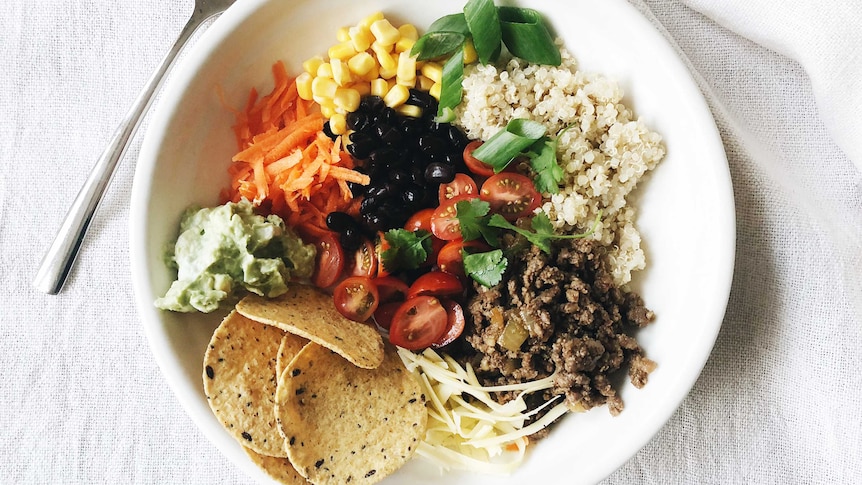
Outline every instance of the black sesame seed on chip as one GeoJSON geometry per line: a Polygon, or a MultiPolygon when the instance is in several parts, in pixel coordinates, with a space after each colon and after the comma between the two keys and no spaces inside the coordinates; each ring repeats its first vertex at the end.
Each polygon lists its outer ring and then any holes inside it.
{"type": "Polygon", "coordinates": [[[205,369],[207,377],[211,379],[215,378],[214,377],[214,371],[212,367],[208,365],[207,365],[205,369]]]}
{"type": "Polygon", "coordinates": [[[242,437],[248,441],[252,441],[252,437],[248,432],[244,432],[240,435],[242,435],[242,437]]]}

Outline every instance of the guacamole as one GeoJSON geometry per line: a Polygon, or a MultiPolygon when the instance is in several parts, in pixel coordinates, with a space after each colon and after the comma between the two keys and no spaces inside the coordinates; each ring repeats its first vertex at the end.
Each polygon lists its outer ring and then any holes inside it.
{"type": "Polygon", "coordinates": [[[287,292],[287,281],[292,278],[309,278],[313,271],[315,254],[314,245],[306,244],[287,227],[282,219],[276,215],[262,216],[254,214],[251,203],[244,200],[237,203],[229,203],[213,208],[189,208],[182,217],[177,241],[166,253],[166,264],[177,271],[177,277],[163,298],[156,299],[155,304],[160,309],[182,312],[211,312],[217,309],[221,302],[244,290],[266,297],[274,297],[287,292]]]}

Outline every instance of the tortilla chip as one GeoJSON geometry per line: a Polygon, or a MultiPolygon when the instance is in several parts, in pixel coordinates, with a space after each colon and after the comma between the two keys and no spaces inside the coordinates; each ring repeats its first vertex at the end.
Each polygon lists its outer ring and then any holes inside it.
{"type": "Polygon", "coordinates": [[[275,416],[275,397],[277,382],[275,370],[277,354],[284,332],[278,328],[251,320],[235,312],[231,312],[214,332],[204,358],[203,385],[208,402],[215,415],[226,429],[243,445],[258,453],[269,456],[286,457],[285,442],[277,428],[275,416]]]}
{"type": "Polygon", "coordinates": [[[308,339],[336,352],[357,366],[367,369],[376,368],[383,361],[383,341],[381,336],[373,326],[349,320],[340,314],[335,308],[332,297],[315,288],[304,285],[292,285],[284,295],[274,299],[268,299],[255,295],[250,295],[242,299],[235,308],[238,312],[251,319],[278,327],[285,331],[308,339]]]}
{"type": "Polygon", "coordinates": [[[281,376],[276,408],[280,430],[287,442],[288,457],[298,472],[315,484],[336,483],[365,484],[376,483],[399,468],[411,458],[425,433],[427,422],[425,398],[415,377],[407,370],[393,347],[386,346],[383,362],[375,369],[359,369],[324,347],[311,342],[293,359],[281,376]]]}
{"type": "Polygon", "coordinates": [[[285,333],[278,350],[276,365],[276,375],[280,376],[289,363],[302,349],[308,342],[308,340],[293,334],[285,333]]]}
{"type": "Polygon", "coordinates": [[[307,485],[308,481],[303,476],[298,473],[287,458],[274,457],[262,455],[246,447],[242,447],[255,464],[261,468],[268,475],[280,483],[287,485],[307,485]]]}

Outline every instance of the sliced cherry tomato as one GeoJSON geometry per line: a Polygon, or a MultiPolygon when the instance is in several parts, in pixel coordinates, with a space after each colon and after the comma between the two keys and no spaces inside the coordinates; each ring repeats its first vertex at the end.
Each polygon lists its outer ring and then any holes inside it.
{"type": "Polygon", "coordinates": [[[481,199],[489,202],[491,212],[500,214],[510,222],[520,217],[530,215],[539,205],[541,201],[541,196],[530,179],[522,175],[515,173],[504,172],[491,177],[483,183],[479,195],[481,199]]]}
{"type": "Polygon", "coordinates": [[[428,347],[434,342],[438,341],[446,330],[448,322],[448,315],[446,309],[437,298],[430,296],[418,296],[404,302],[398,309],[392,319],[389,333],[390,343],[411,350],[420,350],[428,347]]]}
{"type": "Polygon", "coordinates": [[[440,204],[461,195],[465,195],[478,196],[478,187],[473,178],[466,174],[462,173],[457,173],[453,181],[439,186],[438,196],[440,204]]]}
{"type": "Polygon", "coordinates": [[[344,268],[344,253],[339,241],[338,237],[335,233],[329,232],[321,235],[313,241],[317,251],[315,265],[315,269],[311,279],[314,285],[320,288],[326,288],[332,286],[340,277],[344,268]]]}
{"type": "Polygon", "coordinates": [[[333,295],[334,303],[336,308],[342,315],[351,320],[363,322],[369,319],[378,308],[379,300],[378,288],[371,278],[363,276],[350,276],[339,283],[335,288],[333,295]]]}
{"type": "Polygon", "coordinates": [[[431,218],[435,208],[425,208],[413,214],[406,222],[404,228],[409,231],[423,230],[431,232],[431,218]]]}
{"type": "Polygon", "coordinates": [[[421,295],[440,296],[448,296],[460,294],[464,291],[463,285],[457,276],[439,271],[432,271],[422,275],[413,282],[408,291],[407,298],[408,299],[421,295]]]}
{"type": "Polygon", "coordinates": [[[460,223],[457,217],[456,203],[465,200],[469,200],[475,198],[475,196],[463,195],[448,200],[435,209],[431,219],[431,230],[434,235],[440,239],[445,240],[453,240],[461,238],[460,223]]]}
{"type": "Polygon", "coordinates": [[[437,267],[443,272],[455,275],[460,278],[466,277],[463,265],[462,249],[471,248],[476,252],[486,251],[490,249],[487,245],[480,241],[476,240],[471,241],[455,240],[447,243],[440,251],[437,257],[437,267]]]}
{"type": "Polygon", "coordinates": [[[465,327],[466,322],[463,310],[460,304],[452,300],[442,298],[441,303],[447,311],[447,326],[445,331],[438,340],[430,345],[434,348],[438,348],[443,347],[451,343],[461,335],[465,327]]]}
{"type": "Polygon", "coordinates": [[[378,260],[375,245],[364,238],[358,249],[355,251],[352,263],[351,274],[357,276],[363,276],[371,278],[376,277],[378,270],[378,260]]]}
{"type": "Polygon", "coordinates": [[[387,240],[386,242],[385,236],[383,232],[379,232],[375,242],[375,246],[376,254],[378,262],[377,269],[377,276],[380,277],[388,276],[389,272],[384,267],[382,254],[391,247],[387,240]]]}
{"type": "Polygon", "coordinates": [[[406,299],[409,287],[404,281],[394,276],[387,276],[383,277],[379,277],[374,280],[378,288],[381,302],[387,302],[395,300],[402,302],[406,299]]]}
{"type": "Polygon", "coordinates": [[[468,169],[475,174],[487,177],[493,176],[495,173],[493,167],[473,157],[473,151],[484,143],[480,140],[476,140],[469,143],[464,149],[463,156],[464,161],[468,169]]]}
{"type": "Polygon", "coordinates": [[[374,314],[374,319],[378,326],[384,329],[388,330],[390,329],[392,320],[395,314],[404,302],[402,301],[393,301],[380,304],[374,314]]]}

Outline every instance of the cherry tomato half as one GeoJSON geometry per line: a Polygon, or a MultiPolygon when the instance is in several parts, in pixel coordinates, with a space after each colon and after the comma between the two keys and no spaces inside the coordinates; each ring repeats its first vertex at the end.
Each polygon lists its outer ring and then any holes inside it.
{"type": "Polygon", "coordinates": [[[517,173],[504,172],[491,177],[483,183],[479,195],[482,200],[489,202],[491,212],[500,214],[509,221],[513,221],[520,217],[529,215],[540,205],[541,197],[530,179],[517,173]]]}
{"type": "Polygon", "coordinates": [[[375,242],[375,250],[377,258],[378,263],[377,268],[377,276],[380,277],[388,276],[389,272],[384,267],[382,254],[391,247],[387,240],[386,242],[385,236],[383,232],[379,232],[375,242]]]}
{"type": "Polygon", "coordinates": [[[437,256],[437,265],[440,270],[446,273],[452,274],[460,278],[467,277],[463,265],[462,249],[471,248],[476,252],[486,251],[490,249],[487,245],[480,241],[476,240],[471,241],[455,240],[447,243],[440,251],[437,256]]]}
{"type": "Polygon", "coordinates": [[[493,167],[492,167],[473,156],[473,151],[484,143],[480,140],[476,140],[469,143],[464,149],[463,156],[464,161],[468,169],[475,174],[487,177],[493,176],[495,173],[493,167]]]}
{"type": "Polygon", "coordinates": [[[461,238],[460,223],[457,217],[457,213],[456,204],[463,200],[469,200],[475,198],[475,196],[463,195],[448,200],[435,209],[431,219],[431,230],[434,235],[440,239],[445,240],[453,240],[461,238]]]}
{"type": "Polygon", "coordinates": [[[351,270],[351,274],[356,276],[375,277],[378,271],[378,262],[375,244],[364,238],[358,249],[354,253],[351,270]]]}
{"type": "Polygon", "coordinates": [[[394,276],[385,276],[374,279],[374,281],[377,286],[381,302],[387,302],[395,300],[402,302],[406,299],[409,287],[404,281],[394,276]]]}
{"type": "Polygon", "coordinates": [[[434,348],[438,348],[443,347],[451,343],[461,335],[465,327],[466,322],[463,310],[460,304],[452,300],[444,299],[441,302],[447,312],[447,326],[445,331],[438,340],[430,345],[434,348]]]}
{"type": "Polygon", "coordinates": [[[473,178],[466,174],[462,173],[457,173],[453,181],[439,186],[438,196],[440,204],[461,195],[478,196],[478,187],[473,178]]]}
{"type": "Polygon", "coordinates": [[[311,279],[314,285],[320,288],[326,288],[332,286],[338,279],[343,271],[345,258],[343,250],[339,242],[338,236],[335,233],[330,232],[323,233],[313,241],[317,251],[315,265],[315,269],[311,279]]]}
{"type": "Polygon", "coordinates": [[[361,276],[352,276],[345,279],[336,286],[333,295],[334,303],[336,308],[342,315],[351,320],[359,322],[363,322],[369,319],[377,309],[379,304],[379,296],[377,287],[373,280],[367,277],[361,276]]]}
{"type": "Polygon", "coordinates": [[[448,322],[448,314],[446,309],[437,298],[430,296],[418,296],[404,302],[398,309],[392,319],[389,332],[390,343],[409,350],[418,350],[426,348],[441,338],[447,328],[448,322]]]}
{"type": "Polygon", "coordinates": [[[421,295],[440,296],[448,296],[461,294],[464,289],[462,284],[458,277],[454,275],[440,271],[432,271],[422,275],[413,282],[408,291],[407,298],[408,299],[421,295]]]}
{"type": "Polygon", "coordinates": [[[404,302],[400,301],[393,301],[391,302],[383,303],[379,305],[373,316],[375,321],[379,327],[388,330],[390,329],[392,320],[395,314],[404,302]]]}
{"type": "Polygon", "coordinates": [[[431,231],[431,218],[435,208],[425,208],[415,213],[409,218],[405,224],[404,229],[410,231],[422,230],[431,231]]]}

